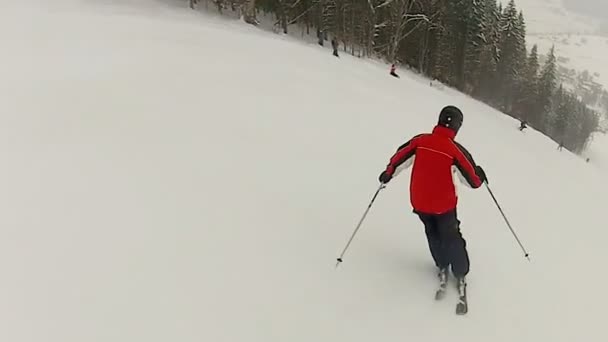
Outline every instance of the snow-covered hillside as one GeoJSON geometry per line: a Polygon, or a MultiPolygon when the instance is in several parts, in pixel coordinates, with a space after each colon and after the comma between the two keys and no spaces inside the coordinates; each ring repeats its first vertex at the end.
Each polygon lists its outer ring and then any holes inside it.
{"type": "Polygon", "coordinates": [[[588,157],[593,165],[603,172],[608,171],[608,134],[596,133],[593,138],[593,142],[589,148],[585,153],[585,157],[588,157]]]}
{"type": "Polygon", "coordinates": [[[607,341],[603,321],[607,300],[595,290],[608,279],[603,269],[607,257],[604,207],[608,196],[604,170],[569,153],[557,151],[554,143],[534,131],[518,132],[516,121],[449,89],[437,90],[425,80],[403,73],[401,80],[389,77],[387,66],[346,56],[336,59],[328,50],[185,9],[185,2],[131,1],[118,6],[104,0],[0,1],[0,139],[0,190],[0,341],[20,342],[247,341],[505,341],[607,341]],[[377,177],[396,147],[415,134],[431,129],[442,106],[455,103],[466,113],[459,139],[485,168],[495,192],[532,255],[532,262],[526,262],[486,192],[461,189],[459,212],[473,265],[469,280],[470,312],[464,317],[454,315],[455,292],[441,302],[434,302],[435,274],[421,225],[409,208],[407,174],[396,179],[382,192],[341,267],[334,269],[335,259],[377,186],[377,177]]]}
{"type": "MultiPolygon", "coordinates": [[[[582,13],[589,13],[589,4],[579,4],[574,0],[567,4],[565,0],[517,0],[516,3],[519,9],[523,10],[526,20],[528,48],[530,48],[535,44],[539,46],[539,51],[542,55],[546,55],[554,45],[560,68],[560,80],[566,88],[573,91],[579,96],[583,97],[585,102],[591,107],[600,113],[605,114],[608,110],[605,101],[601,96],[603,89],[608,89],[608,70],[603,57],[608,49],[608,39],[599,35],[601,26],[601,14],[591,17],[582,13]],[[574,10],[579,6],[583,6],[578,11],[574,10]]],[[[604,116],[604,126],[608,125],[608,117],[604,116]]],[[[509,1],[503,0],[504,5],[509,1]]]]}
{"type": "Polygon", "coordinates": [[[528,46],[536,44],[539,48],[539,52],[544,55],[548,53],[552,47],[555,47],[555,52],[558,57],[559,71],[559,78],[565,87],[574,91],[578,96],[582,97],[587,104],[603,115],[604,127],[608,127],[608,96],[605,92],[608,87],[608,67],[605,62],[604,56],[608,53],[608,38],[599,36],[571,35],[540,35],[528,37],[528,46]]]}

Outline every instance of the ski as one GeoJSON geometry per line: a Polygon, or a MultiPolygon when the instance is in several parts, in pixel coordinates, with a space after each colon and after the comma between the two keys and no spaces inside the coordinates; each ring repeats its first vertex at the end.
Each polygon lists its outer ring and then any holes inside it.
{"type": "Polygon", "coordinates": [[[435,294],[435,300],[440,300],[444,298],[445,296],[446,291],[446,287],[445,285],[441,285],[437,290],[435,294]]]}
{"type": "Polygon", "coordinates": [[[462,279],[458,281],[459,302],[456,306],[456,314],[459,315],[465,315],[468,311],[468,305],[466,291],[466,282],[462,279]]]}
{"type": "Polygon", "coordinates": [[[461,298],[460,296],[459,302],[456,306],[456,314],[461,315],[465,315],[468,311],[468,305],[466,296],[462,296],[461,298]]]}

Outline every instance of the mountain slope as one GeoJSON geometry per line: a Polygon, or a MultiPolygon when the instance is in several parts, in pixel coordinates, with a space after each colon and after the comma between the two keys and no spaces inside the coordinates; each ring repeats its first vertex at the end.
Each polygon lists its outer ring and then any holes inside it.
{"type": "Polygon", "coordinates": [[[603,117],[605,128],[608,117],[608,96],[605,91],[608,86],[608,68],[605,63],[603,57],[608,50],[608,39],[600,36],[556,35],[541,35],[537,36],[531,36],[528,40],[529,45],[537,45],[541,54],[547,54],[553,46],[558,57],[560,83],[585,100],[587,104],[603,117]]]}
{"type": "Polygon", "coordinates": [[[0,56],[0,131],[3,167],[0,171],[0,266],[3,271],[0,295],[0,341],[359,341],[405,339],[425,341],[539,341],[606,340],[602,323],[606,300],[592,291],[607,279],[603,269],[606,252],[603,208],[608,194],[602,172],[572,154],[558,152],[554,143],[534,131],[519,132],[515,121],[456,92],[429,87],[428,81],[405,73],[400,80],[389,77],[386,66],[350,57],[334,58],[329,51],[234,23],[155,3],[130,1],[128,6],[101,1],[60,0],[54,1],[0,2],[1,39],[5,53],[0,56]],[[486,192],[461,189],[459,213],[473,264],[469,279],[470,311],[466,317],[454,316],[455,294],[438,303],[433,301],[435,275],[420,223],[409,209],[406,172],[383,191],[338,271],[333,263],[377,186],[377,177],[396,147],[415,134],[432,129],[440,109],[447,104],[459,105],[466,117],[459,139],[486,169],[495,192],[532,255],[531,264],[524,259],[486,192]]]}

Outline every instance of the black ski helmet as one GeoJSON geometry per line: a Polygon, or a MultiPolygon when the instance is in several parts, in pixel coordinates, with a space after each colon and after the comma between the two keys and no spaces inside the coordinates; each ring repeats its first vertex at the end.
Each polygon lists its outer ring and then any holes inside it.
{"type": "Polygon", "coordinates": [[[463,122],[463,113],[457,107],[453,106],[446,106],[441,110],[439,118],[438,125],[444,127],[449,128],[457,133],[461,127],[463,122]]]}

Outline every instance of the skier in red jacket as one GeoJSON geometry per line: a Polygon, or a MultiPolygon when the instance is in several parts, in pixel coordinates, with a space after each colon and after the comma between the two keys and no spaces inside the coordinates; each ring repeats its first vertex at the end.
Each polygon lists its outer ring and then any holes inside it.
{"type": "Polygon", "coordinates": [[[390,75],[394,76],[392,77],[400,78],[398,74],[396,74],[396,64],[393,63],[391,66],[390,71],[390,75]]]}
{"type": "Polygon", "coordinates": [[[431,133],[418,135],[400,147],[390,160],[386,168],[379,177],[381,183],[386,184],[399,172],[413,164],[410,187],[411,204],[424,225],[431,254],[439,271],[440,289],[445,290],[450,265],[462,294],[466,285],[465,277],[469,271],[469,260],[465,241],[460,232],[460,222],[457,217],[457,197],[453,177],[454,168],[471,188],[480,188],[487,179],[483,169],[476,165],[470,153],[454,139],[463,122],[463,113],[455,106],[447,106],[441,111],[438,124],[431,133]]]}

